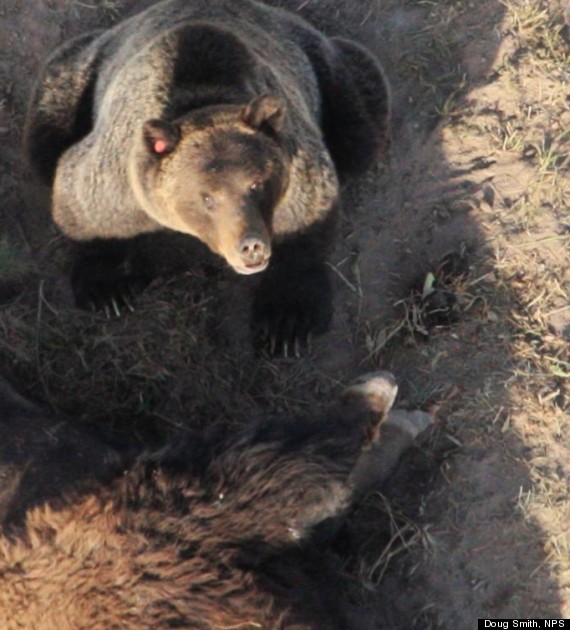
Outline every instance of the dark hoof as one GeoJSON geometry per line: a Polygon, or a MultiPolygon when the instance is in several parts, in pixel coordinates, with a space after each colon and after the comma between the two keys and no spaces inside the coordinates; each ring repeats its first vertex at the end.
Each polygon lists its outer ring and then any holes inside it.
{"type": "Polygon", "coordinates": [[[398,391],[398,387],[394,376],[391,372],[385,371],[378,371],[363,375],[355,380],[343,393],[344,397],[360,397],[371,411],[380,415],[386,417],[393,405],[398,391]]]}

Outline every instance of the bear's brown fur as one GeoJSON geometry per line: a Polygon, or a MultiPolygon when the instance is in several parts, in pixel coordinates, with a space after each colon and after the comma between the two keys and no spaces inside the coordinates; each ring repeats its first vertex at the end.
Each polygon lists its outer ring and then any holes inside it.
{"type": "MultiPolygon", "coordinates": [[[[53,184],[53,217],[64,232],[80,242],[96,239],[124,239],[166,228],[198,238],[240,274],[265,272],[254,307],[254,322],[276,339],[280,347],[306,341],[307,334],[326,330],[331,314],[330,288],[324,263],[331,244],[339,189],[337,177],[367,169],[386,150],[390,96],[381,68],[369,52],[356,43],[340,38],[327,38],[296,15],[252,0],[165,0],[108,31],[85,35],[60,47],[47,62],[31,100],[26,128],[26,141],[30,159],[44,179],[53,184]]],[[[100,252],[93,254],[89,263],[79,263],[73,286],[80,306],[98,302],[97,291],[108,301],[120,301],[124,278],[115,260],[101,272],[100,252]],[[92,282],[93,273],[110,276],[107,289],[100,278],[92,282]]]]}
{"type": "MultiPolygon", "coordinates": [[[[109,448],[84,435],[79,449],[77,433],[48,432],[49,421],[17,399],[2,403],[0,419],[0,468],[8,462],[22,471],[10,484],[10,497],[0,515],[4,534],[0,536],[0,628],[35,630],[185,629],[260,628],[267,630],[362,630],[368,627],[365,612],[353,608],[343,591],[346,585],[322,536],[322,524],[345,511],[354,496],[361,458],[385,457],[392,463],[428,423],[425,416],[417,423],[390,418],[379,428],[395,398],[396,387],[389,373],[371,374],[347,390],[338,404],[320,419],[270,422],[240,430],[233,435],[193,434],[180,445],[141,455],[109,448]],[[80,454],[99,452],[91,461],[92,475],[87,474],[80,454]],[[52,474],[59,478],[59,495],[51,482],[52,474]],[[16,446],[11,439],[16,422],[19,429],[16,446]],[[56,454],[67,446],[70,458],[56,454]]],[[[391,472],[384,466],[383,479],[391,472]]]]}

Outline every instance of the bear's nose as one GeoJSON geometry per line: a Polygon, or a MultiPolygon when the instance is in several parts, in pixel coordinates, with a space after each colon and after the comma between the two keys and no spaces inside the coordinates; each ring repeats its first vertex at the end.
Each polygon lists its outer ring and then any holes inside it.
{"type": "Polygon", "coordinates": [[[266,261],[270,254],[270,247],[261,237],[253,235],[248,235],[241,242],[239,250],[242,260],[246,266],[254,266],[266,261]]]}

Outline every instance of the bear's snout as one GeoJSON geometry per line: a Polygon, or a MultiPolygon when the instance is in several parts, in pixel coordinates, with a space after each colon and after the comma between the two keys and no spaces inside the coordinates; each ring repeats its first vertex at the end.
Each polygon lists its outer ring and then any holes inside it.
{"type": "Polygon", "coordinates": [[[249,234],[244,237],[239,246],[239,254],[246,270],[241,273],[253,273],[261,271],[267,267],[271,253],[271,247],[269,242],[259,235],[249,234]]]}

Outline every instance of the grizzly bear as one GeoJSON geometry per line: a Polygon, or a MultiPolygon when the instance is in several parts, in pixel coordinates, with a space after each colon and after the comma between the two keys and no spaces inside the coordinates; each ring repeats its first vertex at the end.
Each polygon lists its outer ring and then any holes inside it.
{"type": "Polygon", "coordinates": [[[139,289],[149,281],[133,249],[133,236],[169,229],[199,240],[240,275],[263,274],[254,295],[252,320],[258,341],[278,354],[302,348],[310,335],[326,331],[332,315],[332,297],[326,262],[332,244],[339,201],[339,179],[369,169],[387,149],[390,106],[388,86],[378,61],[363,46],[340,37],[327,37],[293,13],[250,0],[165,0],[105,31],[85,34],[59,47],[45,64],[29,106],[25,136],[30,162],[52,189],[52,216],[63,232],[83,245],[71,275],[76,302],[81,307],[125,306],[130,289],[139,289]]]}
{"type": "Polygon", "coordinates": [[[349,597],[348,583],[330,546],[339,519],[357,496],[359,468],[364,458],[381,460],[380,482],[387,478],[404,449],[430,422],[429,415],[388,415],[397,389],[390,373],[374,373],[355,382],[323,417],[263,422],[238,429],[190,433],[176,445],[145,453],[136,448],[107,446],[98,439],[48,417],[0,385],[0,627],[6,630],[128,630],[259,628],[266,630],[363,630],[370,627],[366,610],[359,609],[349,597]]]}

